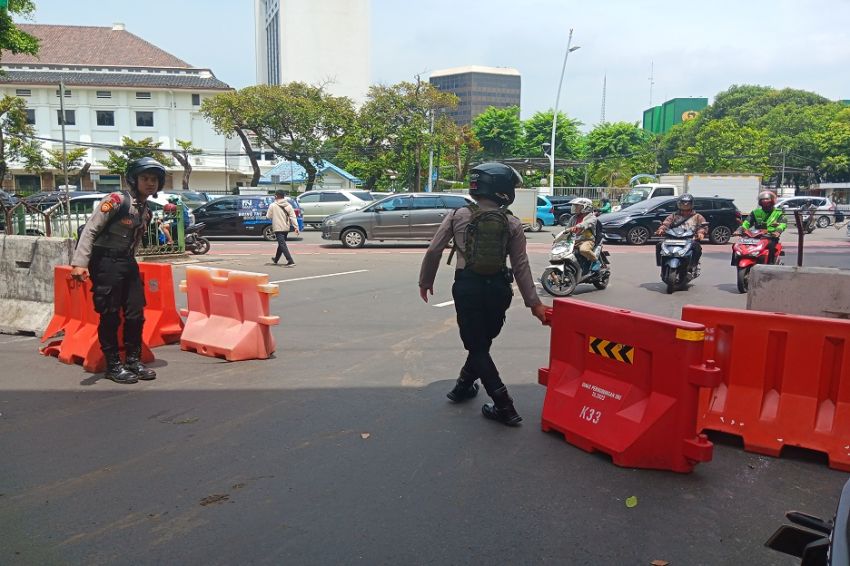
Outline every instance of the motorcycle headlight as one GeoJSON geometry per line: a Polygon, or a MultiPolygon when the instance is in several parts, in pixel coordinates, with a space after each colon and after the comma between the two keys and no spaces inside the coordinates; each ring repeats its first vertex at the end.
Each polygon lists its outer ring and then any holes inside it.
{"type": "Polygon", "coordinates": [[[553,255],[560,255],[566,253],[568,250],[569,246],[563,245],[557,245],[559,246],[554,246],[551,251],[552,256],[553,255]]]}

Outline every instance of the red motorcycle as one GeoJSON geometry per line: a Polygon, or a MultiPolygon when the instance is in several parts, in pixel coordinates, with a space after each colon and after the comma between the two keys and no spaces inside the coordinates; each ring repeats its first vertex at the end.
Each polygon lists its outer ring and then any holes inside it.
{"type": "Polygon", "coordinates": [[[781,264],[779,257],[785,254],[778,239],[765,230],[751,228],[743,231],[738,240],[733,245],[732,265],[737,266],[737,288],[740,293],[746,293],[748,289],[749,273],[754,264],[768,264],[770,239],[777,239],[776,244],[773,263],[775,265],[781,264]]]}

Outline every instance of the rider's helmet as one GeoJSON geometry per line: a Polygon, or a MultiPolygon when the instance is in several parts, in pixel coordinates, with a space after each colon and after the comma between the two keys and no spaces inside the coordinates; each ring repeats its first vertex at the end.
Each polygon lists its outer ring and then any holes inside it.
{"type": "Polygon", "coordinates": [[[762,209],[769,213],[773,208],[776,202],[776,196],[774,192],[768,191],[761,191],[758,195],[758,203],[762,209]]]}
{"type": "Polygon", "coordinates": [[[680,213],[688,213],[693,211],[694,205],[694,197],[690,194],[685,194],[680,196],[677,203],[677,206],[680,213]]]}
{"type": "Polygon", "coordinates": [[[515,196],[515,188],[522,183],[522,178],[516,170],[509,166],[495,162],[488,162],[474,167],[470,172],[471,187],[469,193],[470,195],[490,199],[503,206],[513,203],[515,196]]]}
{"type": "Polygon", "coordinates": [[[568,203],[571,205],[571,214],[582,214],[591,212],[593,208],[593,204],[591,200],[587,198],[575,198],[568,203]]]}
{"type": "Polygon", "coordinates": [[[158,190],[162,189],[165,183],[166,169],[161,163],[150,157],[144,157],[139,159],[133,160],[128,163],[125,176],[128,183],[133,190],[137,189],[137,178],[141,173],[149,171],[155,173],[158,178],[158,190]]]}

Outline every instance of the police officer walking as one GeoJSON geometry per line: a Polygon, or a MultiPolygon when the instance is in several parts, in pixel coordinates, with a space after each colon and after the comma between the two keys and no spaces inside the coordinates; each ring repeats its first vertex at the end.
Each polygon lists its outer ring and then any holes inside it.
{"type": "Polygon", "coordinates": [[[72,277],[83,282],[89,275],[92,281],[94,309],[99,314],[98,337],[107,365],[105,377],[117,383],[128,384],[155,379],[156,373],[142,364],[141,357],[145,299],[143,286],[135,254],[142,237],[151,222],[151,213],[147,205],[147,198],[161,190],[164,184],[166,171],[162,164],[151,158],[146,157],[128,162],[126,178],[131,190],[111,193],[103,199],[81,232],[72,261],[72,277]],[[123,365],[119,356],[118,334],[122,310],[124,321],[123,331],[126,359],[123,365]]]}
{"type": "Polygon", "coordinates": [[[483,405],[482,412],[485,417],[514,427],[522,421],[490,355],[491,342],[500,332],[513,296],[511,283],[514,275],[525,304],[536,318],[544,322],[546,309],[537,295],[530,270],[523,224],[505,209],[515,199],[515,189],[522,181],[520,175],[511,167],[498,163],[485,163],[472,169],[470,194],[477,204],[458,209],[443,220],[423,259],[419,279],[420,296],[427,304],[429,292],[433,296],[433,286],[442,252],[452,238],[459,253],[452,291],[461,339],[468,353],[467,358],[454,387],[446,396],[453,402],[462,402],[476,396],[478,391],[476,380],[480,379],[493,404],[483,405]],[[506,265],[506,257],[510,258],[511,270],[506,265]]]}

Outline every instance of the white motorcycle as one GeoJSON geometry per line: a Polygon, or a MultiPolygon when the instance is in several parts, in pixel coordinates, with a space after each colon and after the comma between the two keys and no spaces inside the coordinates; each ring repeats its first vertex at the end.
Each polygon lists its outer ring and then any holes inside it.
{"type": "Polygon", "coordinates": [[[589,283],[594,285],[597,289],[602,290],[608,286],[611,273],[609,252],[603,250],[601,239],[594,250],[600,264],[598,269],[592,270],[591,262],[579,254],[574,235],[570,230],[564,230],[555,237],[550,254],[550,266],[545,269],[541,277],[541,283],[545,291],[554,296],[563,297],[571,295],[579,283],[589,283]]]}

